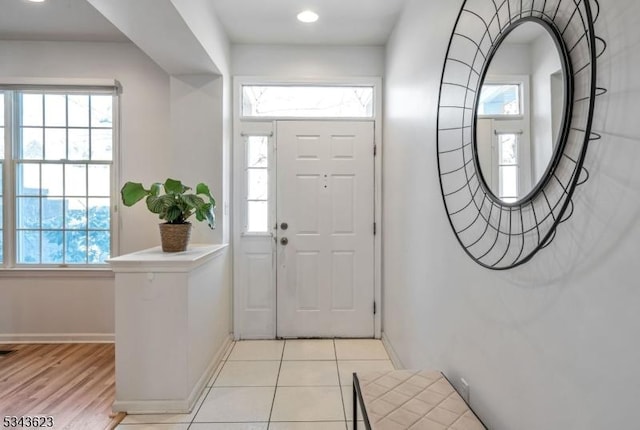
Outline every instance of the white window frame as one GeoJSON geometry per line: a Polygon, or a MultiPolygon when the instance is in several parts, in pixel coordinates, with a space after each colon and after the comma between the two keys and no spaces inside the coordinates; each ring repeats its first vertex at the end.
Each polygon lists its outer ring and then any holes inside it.
{"type": "Polygon", "coordinates": [[[529,75],[487,75],[482,84],[501,85],[517,85],[519,88],[520,115],[500,114],[486,114],[478,115],[478,118],[487,119],[495,119],[509,121],[525,120],[530,114],[530,79],[529,75]]]}
{"type": "Polygon", "coordinates": [[[238,113],[240,120],[268,120],[272,121],[277,120],[349,120],[353,121],[362,120],[372,120],[376,118],[377,104],[377,99],[376,88],[373,82],[366,83],[354,84],[336,81],[335,83],[324,81],[320,83],[288,81],[285,83],[266,82],[258,83],[250,83],[244,82],[239,84],[238,113]],[[246,86],[283,87],[296,87],[335,88],[339,87],[352,88],[370,88],[372,91],[372,111],[371,115],[365,116],[315,116],[311,115],[295,116],[280,115],[272,116],[267,115],[261,116],[257,116],[245,115],[243,111],[243,88],[246,86]]]}
{"type": "Polygon", "coordinates": [[[525,196],[520,194],[521,190],[531,190],[532,170],[530,115],[531,108],[530,81],[530,75],[487,75],[483,83],[494,84],[519,85],[520,89],[520,115],[478,115],[478,119],[492,119],[492,175],[494,179],[491,185],[493,190],[498,190],[498,177],[499,176],[497,134],[518,134],[518,155],[519,159],[518,170],[518,199],[525,196]]]}
{"type": "Polygon", "coordinates": [[[243,146],[242,150],[237,149],[236,152],[241,152],[243,155],[243,166],[241,178],[236,176],[236,180],[241,186],[241,207],[239,211],[241,220],[241,226],[240,236],[245,237],[252,236],[256,237],[265,236],[273,236],[272,227],[275,222],[275,203],[276,194],[275,173],[275,164],[274,135],[272,127],[272,121],[259,121],[252,122],[244,128],[240,135],[243,146]],[[261,232],[248,230],[248,204],[249,200],[248,195],[249,190],[248,177],[248,137],[266,137],[268,148],[268,162],[267,166],[268,182],[268,195],[267,202],[268,208],[267,231],[261,232]]]}
{"type": "Polygon", "coordinates": [[[520,152],[521,148],[521,142],[522,130],[513,130],[499,129],[495,128],[493,138],[494,142],[493,145],[495,149],[494,160],[496,160],[493,177],[495,178],[495,183],[492,185],[493,189],[498,191],[498,196],[501,200],[508,199],[516,199],[521,198],[521,191],[522,187],[520,175],[521,165],[521,156],[520,152]],[[517,170],[516,196],[507,196],[501,195],[501,189],[500,185],[501,179],[501,167],[515,166],[517,170]],[[501,164],[500,143],[500,136],[504,135],[511,135],[515,136],[516,142],[516,164],[501,164]]]}
{"type": "MultiPolygon", "coordinates": [[[[16,157],[17,149],[14,144],[18,132],[15,127],[17,119],[13,118],[15,93],[23,91],[68,94],[102,93],[106,95],[111,94],[113,98],[112,111],[112,132],[113,140],[111,161],[89,162],[78,160],[80,164],[107,164],[111,166],[110,196],[110,256],[115,256],[119,247],[119,233],[117,216],[118,198],[117,186],[119,175],[120,97],[121,87],[117,81],[101,79],[66,79],[0,78],[0,95],[5,101],[5,157],[1,162],[3,166],[3,228],[4,238],[3,260],[0,266],[0,276],[31,276],[35,273],[41,273],[44,277],[61,273],[67,276],[77,273],[81,275],[85,272],[103,273],[111,277],[112,273],[107,263],[101,264],[48,264],[44,263],[24,264],[17,263],[17,218],[16,180],[17,165],[20,160],[16,157]]],[[[33,160],[37,163],[43,160],[33,160]]]]}

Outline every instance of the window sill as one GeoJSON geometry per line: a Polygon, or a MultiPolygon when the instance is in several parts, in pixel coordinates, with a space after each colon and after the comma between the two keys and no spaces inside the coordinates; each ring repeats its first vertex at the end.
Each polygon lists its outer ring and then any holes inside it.
{"type": "Polygon", "coordinates": [[[0,269],[0,279],[5,278],[92,278],[90,279],[102,278],[107,279],[116,277],[110,268],[53,268],[55,267],[39,268],[17,267],[15,268],[8,268],[0,269]]]}

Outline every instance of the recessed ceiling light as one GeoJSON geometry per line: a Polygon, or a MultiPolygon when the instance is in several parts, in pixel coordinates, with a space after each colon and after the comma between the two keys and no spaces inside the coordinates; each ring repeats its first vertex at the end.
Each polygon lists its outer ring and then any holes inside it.
{"type": "Polygon", "coordinates": [[[46,1],[44,0],[28,0],[29,2],[40,3],[46,1]]]}
{"type": "Polygon", "coordinates": [[[312,23],[317,21],[319,17],[318,14],[312,11],[308,10],[301,12],[297,15],[297,19],[302,22],[305,23],[312,23]]]}

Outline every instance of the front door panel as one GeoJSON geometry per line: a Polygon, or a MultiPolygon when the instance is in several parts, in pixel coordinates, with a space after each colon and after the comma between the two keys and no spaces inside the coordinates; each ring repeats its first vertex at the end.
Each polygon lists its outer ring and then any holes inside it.
{"type": "Polygon", "coordinates": [[[277,123],[277,333],[279,337],[372,337],[374,333],[373,311],[374,289],[374,183],[373,122],[327,121],[282,121],[277,123]]]}

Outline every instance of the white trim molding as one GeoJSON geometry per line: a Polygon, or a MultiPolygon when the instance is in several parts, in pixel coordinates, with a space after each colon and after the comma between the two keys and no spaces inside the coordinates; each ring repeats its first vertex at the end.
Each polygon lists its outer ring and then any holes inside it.
{"type": "MultiPolygon", "coordinates": [[[[372,118],[357,118],[358,121],[367,120],[374,122],[374,142],[376,146],[374,181],[374,221],[376,225],[376,234],[374,238],[374,300],[376,304],[376,313],[374,317],[374,337],[380,339],[382,332],[382,238],[383,234],[382,213],[382,157],[383,153],[382,136],[382,104],[383,90],[381,77],[350,77],[310,78],[277,78],[265,76],[236,76],[233,80],[233,151],[232,155],[234,176],[233,177],[233,228],[232,235],[234,242],[233,252],[234,268],[234,301],[233,305],[234,317],[234,333],[235,339],[275,338],[275,296],[272,324],[261,325],[265,328],[262,333],[254,333],[242,325],[242,301],[244,297],[239,284],[241,267],[239,263],[242,252],[242,241],[243,215],[242,205],[244,164],[242,156],[243,134],[248,130],[258,130],[262,133],[269,133],[273,132],[273,125],[275,120],[285,120],[288,118],[264,117],[241,117],[241,89],[243,85],[296,85],[325,86],[372,86],[374,90],[374,110],[372,118]],[[270,126],[265,128],[266,123],[270,126]]],[[[298,120],[355,120],[352,118],[306,118],[297,118],[298,120]]],[[[277,136],[270,137],[275,140],[277,136]]]]}
{"type": "Polygon", "coordinates": [[[405,368],[403,364],[399,358],[396,352],[385,333],[383,332],[381,336],[381,340],[396,370],[397,369],[403,369],[405,368]]]}

